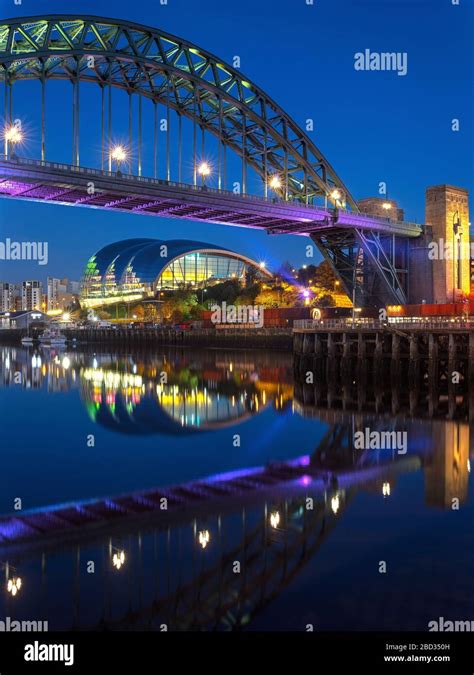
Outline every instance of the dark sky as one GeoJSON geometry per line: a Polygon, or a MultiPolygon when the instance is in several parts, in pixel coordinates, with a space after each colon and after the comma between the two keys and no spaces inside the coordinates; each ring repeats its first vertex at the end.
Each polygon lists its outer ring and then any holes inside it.
{"type": "MultiPolygon", "coordinates": [[[[75,13],[117,17],[153,26],[182,37],[230,62],[235,55],[241,56],[241,71],[273,98],[301,125],[313,117],[316,130],[310,134],[356,199],[377,194],[379,182],[386,181],[390,198],[398,200],[408,220],[424,221],[424,192],[427,186],[444,183],[473,188],[472,97],[473,89],[472,2],[461,0],[458,7],[449,0],[315,0],[311,7],[303,0],[169,0],[166,6],[155,0],[25,0],[18,6],[11,0],[0,0],[0,18],[55,13],[75,13]],[[407,76],[398,76],[396,72],[362,72],[354,70],[354,54],[366,50],[382,52],[407,52],[408,64],[407,76]],[[451,131],[452,118],[460,119],[460,132],[451,131]]],[[[43,268],[31,263],[0,263],[0,279],[17,281],[26,277],[67,276],[78,280],[87,257],[106,243],[131,236],[177,237],[199,239],[232,248],[274,266],[287,259],[298,265],[308,261],[304,258],[306,239],[301,237],[270,237],[259,231],[111,213],[95,210],[0,200],[0,239],[49,241],[49,265],[43,268]]],[[[31,100],[37,100],[35,85],[22,83],[15,100],[15,116],[25,120],[30,143],[21,153],[36,157],[38,132],[31,100]]],[[[69,108],[70,84],[51,84],[48,115],[69,108]]],[[[64,139],[61,124],[48,132],[48,159],[55,159],[69,142],[64,139]]],[[[90,143],[87,159],[97,150],[90,143]]],[[[81,142],[87,145],[83,127],[81,142]]]]}

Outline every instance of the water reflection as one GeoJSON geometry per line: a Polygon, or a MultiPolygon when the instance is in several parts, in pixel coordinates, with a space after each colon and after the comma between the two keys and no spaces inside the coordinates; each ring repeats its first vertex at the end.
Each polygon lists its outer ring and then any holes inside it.
{"type": "MultiPolygon", "coordinates": [[[[91,420],[109,430],[131,435],[169,434],[173,436],[216,432],[271,411],[274,424],[290,415],[320,434],[308,453],[259,467],[246,456],[238,470],[214,475],[201,472],[198,479],[119,495],[110,490],[107,496],[0,518],[0,562],[8,571],[0,601],[0,616],[50,622],[50,629],[234,630],[246,628],[281,628],[303,630],[309,620],[326,629],[426,629],[428,620],[441,615],[469,619],[466,608],[472,607],[474,557],[471,532],[472,510],[469,488],[471,434],[468,422],[458,419],[418,419],[378,408],[353,410],[319,397],[294,396],[291,355],[219,351],[118,354],[78,352],[56,354],[9,348],[0,350],[3,394],[14,388],[52,393],[78,391],[91,420]],[[406,454],[392,448],[360,449],[354,442],[357,433],[366,431],[406,432],[409,441],[406,454]],[[373,560],[390,559],[390,585],[374,580],[373,560]],[[439,592],[455,573],[459,592],[446,595],[439,592]],[[355,586],[363,598],[363,610],[351,606],[355,586]],[[412,603],[410,592],[419,592],[426,602],[412,603]],[[378,605],[391,610],[378,613],[378,605]],[[291,597],[298,595],[297,609],[291,597]]],[[[208,441],[198,447],[204,457],[208,441]]],[[[275,454],[280,438],[274,435],[275,454]]]]}
{"type": "Polygon", "coordinates": [[[79,385],[81,397],[92,420],[113,430],[129,434],[180,433],[209,430],[238,423],[262,411],[270,404],[276,410],[284,410],[291,401],[293,393],[291,357],[281,354],[281,365],[260,363],[258,368],[253,360],[240,353],[201,352],[197,354],[177,352],[173,355],[153,355],[146,352],[133,358],[121,355],[73,353],[32,353],[22,349],[9,348],[2,350],[2,384],[6,386],[19,385],[25,388],[46,388],[49,392],[64,391],[79,385]]]}

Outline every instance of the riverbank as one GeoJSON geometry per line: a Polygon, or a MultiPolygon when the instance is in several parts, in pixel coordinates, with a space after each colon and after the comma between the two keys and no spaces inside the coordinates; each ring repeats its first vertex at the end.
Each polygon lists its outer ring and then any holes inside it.
{"type": "MultiPolygon", "coordinates": [[[[176,345],[201,347],[240,348],[287,350],[292,351],[292,328],[272,328],[228,330],[203,329],[199,330],[184,330],[149,328],[133,328],[99,329],[91,328],[89,329],[67,329],[62,331],[68,340],[68,344],[85,345],[102,345],[128,347],[153,347],[157,345],[176,345]]],[[[0,343],[7,344],[19,344],[26,331],[14,330],[0,330],[0,343]]]]}

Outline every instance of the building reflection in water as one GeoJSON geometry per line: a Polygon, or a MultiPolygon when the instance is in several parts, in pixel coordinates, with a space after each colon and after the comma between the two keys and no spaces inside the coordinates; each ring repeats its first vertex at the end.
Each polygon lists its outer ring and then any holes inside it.
{"type": "Polygon", "coordinates": [[[470,428],[468,424],[451,421],[442,421],[433,420],[432,425],[432,450],[429,463],[425,467],[425,497],[427,505],[448,509],[452,509],[456,499],[460,505],[467,503],[470,466],[469,450],[470,446],[470,428]]]}
{"type": "Polygon", "coordinates": [[[260,412],[270,405],[276,410],[285,410],[291,403],[293,395],[291,357],[282,355],[282,364],[277,366],[269,360],[256,366],[252,358],[242,353],[195,352],[191,355],[179,352],[161,357],[147,354],[133,358],[118,355],[74,353],[70,354],[35,352],[12,348],[2,350],[2,384],[5,386],[19,384],[15,379],[20,375],[21,387],[28,388],[45,387],[49,392],[66,391],[79,383],[82,398],[92,420],[120,432],[142,434],[206,430],[234,424],[260,412]]]}

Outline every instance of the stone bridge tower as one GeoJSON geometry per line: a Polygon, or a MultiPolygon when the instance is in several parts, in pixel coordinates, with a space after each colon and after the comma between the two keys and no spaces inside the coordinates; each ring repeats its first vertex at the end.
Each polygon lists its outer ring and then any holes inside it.
{"type": "Polygon", "coordinates": [[[426,232],[433,245],[432,252],[437,251],[443,255],[431,260],[433,297],[431,302],[438,303],[449,303],[463,300],[470,296],[470,244],[469,221],[468,190],[448,185],[441,185],[427,188],[426,193],[426,209],[425,216],[426,232]]]}

